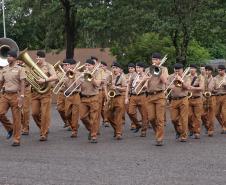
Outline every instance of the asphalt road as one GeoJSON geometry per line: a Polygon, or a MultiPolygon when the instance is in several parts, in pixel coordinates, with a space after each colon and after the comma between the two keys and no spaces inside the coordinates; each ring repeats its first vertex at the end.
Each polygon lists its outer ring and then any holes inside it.
{"type": "Polygon", "coordinates": [[[62,123],[58,114],[53,107],[53,112],[52,123],[48,140],[47,142],[39,142],[39,132],[32,120],[31,125],[31,131],[29,136],[22,136],[21,147],[11,147],[11,142],[5,139],[5,130],[0,125],[0,185],[153,185],[226,185],[226,135],[220,134],[220,129],[218,123],[216,123],[216,131],[213,138],[209,138],[203,133],[200,140],[189,139],[188,143],[182,143],[175,141],[175,135],[174,130],[170,122],[166,124],[165,145],[162,147],[153,146],[155,142],[152,130],[149,130],[146,138],[142,138],[137,134],[132,133],[129,129],[129,122],[128,118],[124,131],[123,140],[117,141],[113,139],[113,132],[111,127],[107,128],[102,127],[100,136],[97,144],[92,144],[88,142],[86,129],[81,125],[79,129],[78,138],[74,139],[70,138],[70,133],[62,128],[62,123]]]}

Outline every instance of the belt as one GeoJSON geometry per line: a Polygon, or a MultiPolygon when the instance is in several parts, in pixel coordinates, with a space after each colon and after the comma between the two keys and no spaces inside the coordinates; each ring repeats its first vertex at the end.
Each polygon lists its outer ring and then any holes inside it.
{"type": "Polygon", "coordinates": [[[169,99],[174,100],[179,100],[184,98],[188,96],[184,96],[182,97],[172,97],[169,99]]]}
{"type": "Polygon", "coordinates": [[[226,95],[226,94],[215,94],[213,95],[211,96],[222,96],[226,95]]]}
{"type": "Polygon", "coordinates": [[[194,99],[201,98],[201,96],[193,96],[188,99],[194,99]]]}
{"type": "Polygon", "coordinates": [[[88,98],[96,96],[97,95],[84,95],[80,94],[80,97],[82,98],[85,97],[83,98],[88,98]]]}
{"type": "Polygon", "coordinates": [[[114,96],[116,97],[121,96],[121,94],[117,94],[117,95],[114,96]]]}
{"type": "Polygon", "coordinates": [[[4,91],[3,94],[17,94],[17,92],[4,91]]]}
{"type": "Polygon", "coordinates": [[[147,95],[155,95],[163,92],[163,90],[160,91],[148,92],[147,95]]]}
{"type": "Polygon", "coordinates": [[[146,93],[144,91],[143,93],[137,94],[130,94],[130,96],[137,96],[146,95],[146,93]]]}

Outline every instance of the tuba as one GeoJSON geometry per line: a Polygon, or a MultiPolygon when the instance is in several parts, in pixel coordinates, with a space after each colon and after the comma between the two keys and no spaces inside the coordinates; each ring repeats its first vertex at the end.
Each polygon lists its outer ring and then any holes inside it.
{"type": "Polygon", "coordinates": [[[27,49],[26,49],[20,53],[18,57],[18,59],[23,61],[27,67],[28,69],[29,67],[30,71],[26,71],[27,78],[26,79],[31,85],[34,90],[39,93],[42,94],[46,93],[51,88],[51,84],[49,83],[40,84],[36,81],[42,78],[46,80],[48,79],[48,77],[37,65],[32,59],[27,52],[27,49]]]}
{"type": "Polygon", "coordinates": [[[15,41],[11,40],[13,39],[7,38],[0,38],[0,66],[4,67],[4,66],[8,65],[7,59],[7,55],[9,50],[13,50],[17,52],[17,56],[19,52],[19,48],[15,41]]]}

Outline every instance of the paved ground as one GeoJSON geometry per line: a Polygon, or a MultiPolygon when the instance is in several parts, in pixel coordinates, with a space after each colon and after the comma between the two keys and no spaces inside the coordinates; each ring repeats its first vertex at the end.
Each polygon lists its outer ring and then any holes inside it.
{"type": "Polygon", "coordinates": [[[154,147],[154,139],[152,130],[149,130],[147,138],[141,138],[137,135],[130,132],[128,126],[129,121],[127,120],[124,137],[123,141],[115,141],[112,137],[113,132],[111,128],[102,128],[98,144],[90,144],[87,140],[87,132],[82,125],[79,130],[79,135],[77,139],[70,139],[70,133],[62,128],[62,124],[58,115],[54,108],[52,124],[48,141],[44,143],[39,142],[39,133],[32,120],[31,127],[31,132],[29,136],[23,136],[20,148],[14,148],[10,146],[10,141],[6,141],[5,136],[5,132],[2,126],[0,128],[0,185],[98,185],[194,185],[226,185],[226,136],[220,134],[220,129],[217,125],[216,133],[213,138],[209,138],[203,134],[201,140],[195,140],[191,139],[186,143],[180,143],[174,140],[174,131],[172,126],[169,122],[166,128],[165,147],[154,147]]]}

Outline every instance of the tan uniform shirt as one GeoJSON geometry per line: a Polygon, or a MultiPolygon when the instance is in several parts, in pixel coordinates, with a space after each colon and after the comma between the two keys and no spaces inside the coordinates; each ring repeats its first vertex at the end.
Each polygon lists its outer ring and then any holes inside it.
{"type": "Polygon", "coordinates": [[[100,74],[102,82],[99,89],[101,90],[105,90],[104,89],[105,84],[106,86],[107,80],[111,74],[111,71],[107,70],[103,70],[103,68],[100,72],[100,74]]]}
{"type": "MultiPolygon", "coordinates": [[[[99,86],[96,86],[91,83],[93,82],[88,82],[83,79],[85,78],[81,78],[81,94],[83,95],[90,96],[99,94],[99,86]]],[[[101,80],[101,76],[98,72],[97,70],[93,75],[93,78],[96,80],[101,80]]]]}
{"type": "Polygon", "coordinates": [[[50,64],[46,62],[45,62],[40,66],[39,66],[42,71],[49,77],[55,75],[56,75],[56,73],[54,67],[50,64]]]}
{"type": "MultiPolygon", "coordinates": [[[[124,74],[122,74],[117,76],[113,75],[114,76],[110,75],[108,79],[108,83],[113,83],[111,84],[119,87],[126,87],[127,83],[126,79],[124,74]]],[[[124,95],[125,93],[126,92],[121,92],[117,89],[115,89],[116,93],[116,95],[124,95]]]]}
{"type": "Polygon", "coordinates": [[[188,79],[189,77],[190,79],[191,84],[193,80],[196,76],[196,78],[192,86],[195,87],[200,87],[203,89],[201,90],[189,90],[192,92],[192,96],[195,97],[202,96],[202,93],[204,89],[204,80],[202,76],[203,75],[193,75],[195,76],[188,75],[188,79]]]}
{"type": "MultiPolygon", "coordinates": [[[[188,95],[188,90],[184,88],[183,89],[183,85],[182,88],[178,87],[176,87],[172,88],[172,90],[170,96],[173,97],[184,97],[188,95]]],[[[183,79],[184,82],[183,82],[185,86],[189,86],[190,84],[190,78],[187,77],[189,76],[185,76],[183,79]]],[[[167,86],[170,84],[175,77],[175,74],[171,74],[168,79],[167,84],[167,86]]]]}
{"type": "Polygon", "coordinates": [[[224,75],[224,77],[219,75],[218,75],[214,77],[214,83],[215,81],[214,88],[216,93],[214,93],[218,95],[219,94],[226,94],[226,88],[224,87],[226,84],[226,82],[225,84],[226,80],[226,75],[224,75]],[[225,81],[221,86],[218,90],[218,88],[220,83],[225,77],[225,81]]]}
{"type": "Polygon", "coordinates": [[[20,80],[22,80],[26,78],[26,76],[24,68],[19,66],[16,64],[12,66],[11,66],[4,67],[1,74],[0,72],[0,81],[4,83],[3,85],[6,92],[18,92],[20,88],[20,80]]]}
{"type": "Polygon", "coordinates": [[[215,84],[213,76],[212,75],[209,77],[204,77],[204,91],[208,91],[212,92],[214,88],[215,84]]]}
{"type": "MultiPolygon", "coordinates": [[[[158,77],[152,76],[150,80],[148,81],[147,92],[152,93],[150,92],[161,91],[165,90],[166,86],[166,84],[162,83],[162,80],[161,82],[160,77],[158,77]]],[[[165,76],[168,77],[168,69],[165,67],[161,66],[162,74],[160,74],[165,76]]],[[[148,67],[145,71],[147,74],[149,70],[149,69],[148,67]]]]}

